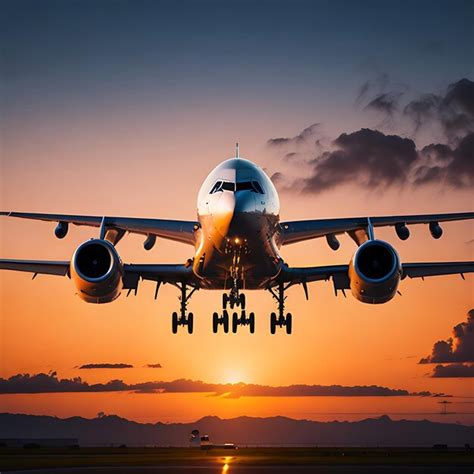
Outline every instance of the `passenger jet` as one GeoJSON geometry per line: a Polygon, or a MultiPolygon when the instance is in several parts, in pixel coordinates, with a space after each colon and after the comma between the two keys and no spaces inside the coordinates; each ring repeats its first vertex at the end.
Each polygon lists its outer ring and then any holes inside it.
{"type": "Polygon", "coordinates": [[[49,261],[0,259],[0,269],[64,276],[72,279],[79,295],[85,302],[98,304],[112,302],[125,290],[137,292],[140,280],[156,281],[155,300],[161,284],[172,284],[180,290],[180,309],[172,314],[172,332],[177,333],[179,326],[186,326],[189,333],[193,333],[193,313],[187,309],[190,298],[196,290],[223,290],[222,311],[213,313],[213,331],[236,332],[239,326],[248,325],[252,334],[255,327],[255,314],[246,310],[245,290],[268,290],[276,301],[278,309],[270,314],[270,333],[275,334],[277,328],[285,328],[287,335],[292,333],[292,314],[285,311],[286,289],[297,284],[302,285],[308,300],[308,283],[323,280],[332,280],[335,292],[349,290],[358,301],[370,304],[386,303],[396,296],[401,279],[474,272],[474,262],[402,263],[393,245],[375,238],[376,227],[391,226],[402,241],[410,236],[409,225],[426,224],[433,238],[440,239],[442,232],[439,222],[474,219],[474,212],[439,214],[341,218],[281,222],[279,218],[279,197],[271,180],[259,166],[239,156],[237,150],[236,156],[221,163],[208,176],[199,191],[197,221],[191,221],[139,218],[10,212],[0,212],[4,216],[56,222],[55,235],[61,239],[66,236],[70,224],[99,228],[99,237],[85,241],[75,251],[70,261],[49,261]],[[330,248],[337,251],[340,244],[337,236],[346,232],[359,246],[349,264],[305,267],[290,267],[280,254],[280,247],[310,239],[325,238],[330,248]],[[144,235],[144,249],[151,250],[159,237],[195,246],[194,256],[181,264],[127,264],[122,262],[116,246],[127,232],[144,235]]]}

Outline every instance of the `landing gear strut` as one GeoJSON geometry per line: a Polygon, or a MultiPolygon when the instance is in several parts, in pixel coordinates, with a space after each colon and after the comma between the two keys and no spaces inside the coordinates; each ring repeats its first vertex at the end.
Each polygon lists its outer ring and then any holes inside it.
{"type": "Polygon", "coordinates": [[[181,293],[179,298],[180,302],[180,315],[176,312],[172,312],[172,330],[173,334],[176,334],[179,326],[187,326],[188,331],[189,335],[193,333],[193,313],[191,312],[187,313],[187,304],[192,295],[198,288],[192,288],[192,290],[187,291],[187,285],[184,283],[174,285],[180,289],[181,293]]]}
{"type": "Polygon", "coordinates": [[[217,333],[219,325],[223,325],[224,332],[228,334],[230,318],[227,307],[230,306],[231,311],[236,307],[240,307],[240,317],[237,312],[233,312],[232,317],[232,332],[236,333],[239,325],[249,325],[250,333],[254,334],[255,328],[255,316],[253,312],[249,313],[247,317],[245,308],[246,304],[245,295],[239,292],[238,281],[235,279],[229,294],[224,293],[222,300],[222,317],[217,312],[213,313],[213,332],[217,333]]]}
{"type": "Polygon", "coordinates": [[[278,304],[278,315],[274,312],[271,313],[270,318],[270,330],[271,334],[275,334],[277,326],[281,327],[285,326],[287,335],[292,333],[292,313],[285,313],[285,309],[284,304],[287,297],[283,295],[286,288],[283,283],[278,283],[278,292],[275,292],[272,288],[268,288],[268,290],[276,300],[278,304]]]}

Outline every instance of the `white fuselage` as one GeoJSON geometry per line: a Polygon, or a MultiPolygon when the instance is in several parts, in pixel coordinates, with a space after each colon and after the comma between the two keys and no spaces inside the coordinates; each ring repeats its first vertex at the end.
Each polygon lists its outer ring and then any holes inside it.
{"type": "Polygon", "coordinates": [[[201,227],[196,246],[196,252],[193,264],[194,271],[204,287],[219,289],[228,288],[230,279],[237,277],[241,282],[242,288],[262,288],[278,274],[281,262],[278,250],[279,215],[280,207],[278,194],[270,179],[262,169],[253,163],[242,158],[234,158],[225,161],[219,165],[208,175],[199,192],[197,205],[198,219],[201,227]]]}

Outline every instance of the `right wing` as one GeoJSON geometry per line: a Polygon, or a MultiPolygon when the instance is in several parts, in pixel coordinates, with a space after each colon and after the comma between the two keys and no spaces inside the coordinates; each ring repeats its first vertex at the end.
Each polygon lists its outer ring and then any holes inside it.
{"type": "MultiPolygon", "coordinates": [[[[305,284],[311,282],[332,279],[336,295],[338,290],[350,289],[350,281],[348,273],[349,265],[334,265],[332,266],[302,267],[283,267],[278,277],[277,282],[287,283],[290,287],[295,284],[305,284]]],[[[402,264],[402,280],[406,277],[413,278],[421,278],[435,276],[458,274],[462,276],[466,273],[474,273],[474,261],[467,261],[465,262],[439,262],[417,263],[410,263],[402,264]]]]}
{"type": "Polygon", "coordinates": [[[103,227],[105,231],[119,233],[114,243],[117,243],[125,232],[135,233],[150,236],[155,236],[172,240],[193,245],[195,244],[195,233],[200,227],[198,221],[187,221],[145,218],[86,216],[59,214],[25,213],[23,212],[6,212],[2,211],[0,215],[12,217],[55,222],[67,225],[72,224],[80,226],[103,227]]]}
{"type": "Polygon", "coordinates": [[[436,224],[440,222],[448,222],[474,219],[474,212],[465,212],[463,213],[431,214],[413,215],[385,216],[323,219],[281,222],[280,226],[281,230],[280,240],[282,245],[286,245],[316,238],[335,236],[340,234],[347,233],[355,240],[365,241],[363,235],[357,236],[357,233],[365,234],[366,239],[368,226],[377,227],[422,224],[436,224]]]}

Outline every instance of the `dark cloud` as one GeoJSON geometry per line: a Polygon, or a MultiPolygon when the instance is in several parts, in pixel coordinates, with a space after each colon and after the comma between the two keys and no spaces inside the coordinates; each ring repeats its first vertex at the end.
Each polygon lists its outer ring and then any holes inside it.
{"type": "Polygon", "coordinates": [[[469,364],[455,363],[457,364],[441,365],[437,365],[434,369],[431,375],[432,378],[469,378],[474,377],[474,364],[469,364]]]}
{"type": "Polygon", "coordinates": [[[124,363],[88,363],[90,364],[85,364],[80,366],[79,369],[120,369],[133,368],[133,365],[124,363]]]}
{"type": "Polygon", "coordinates": [[[395,135],[386,135],[380,131],[368,129],[362,129],[356,132],[340,135],[333,143],[335,150],[330,152],[325,152],[310,162],[313,168],[312,173],[309,177],[300,181],[304,191],[315,193],[346,183],[355,183],[377,188],[390,186],[394,184],[404,184],[411,168],[418,158],[415,144],[412,140],[395,135]]]}
{"type": "Polygon", "coordinates": [[[435,120],[440,123],[447,138],[450,143],[456,143],[461,139],[474,131],[474,82],[465,78],[449,85],[444,95],[424,94],[408,103],[403,110],[404,115],[410,118],[414,122],[416,132],[424,125],[435,120]]]}
{"type": "Polygon", "coordinates": [[[148,368],[161,369],[162,367],[163,366],[159,363],[153,363],[151,364],[146,364],[146,366],[144,367],[148,368]]]}
{"type": "Polygon", "coordinates": [[[373,99],[365,106],[365,110],[372,110],[381,114],[383,119],[380,126],[384,126],[389,124],[392,120],[395,114],[398,110],[398,105],[401,98],[404,92],[388,92],[380,94],[373,99]]]}
{"type": "Polygon", "coordinates": [[[271,146],[279,146],[291,144],[295,144],[297,145],[306,142],[308,142],[311,137],[314,136],[317,130],[321,123],[315,123],[307,127],[302,132],[295,136],[290,138],[286,138],[282,137],[278,138],[272,138],[267,141],[267,144],[271,146]]]}
{"type": "Polygon", "coordinates": [[[420,360],[419,364],[440,363],[450,363],[454,362],[459,363],[467,362],[474,363],[474,308],[468,312],[467,321],[459,324],[454,327],[452,333],[452,337],[446,340],[439,341],[434,344],[431,355],[420,360]]]}
{"type": "Polygon", "coordinates": [[[276,397],[289,397],[344,396],[350,397],[359,396],[433,396],[445,394],[433,394],[427,391],[413,393],[406,390],[375,386],[347,386],[333,385],[329,386],[300,384],[287,386],[271,386],[241,383],[235,384],[215,384],[192,380],[180,379],[168,382],[158,381],[128,384],[120,380],[113,380],[106,383],[90,384],[78,377],[70,379],[59,379],[56,372],[31,375],[27,374],[19,374],[6,379],[0,378],[0,394],[39,393],[72,392],[97,392],[130,391],[138,393],[208,393],[217,396],[224,396],[229,398],[269,396],[276,397]]]}
{"type": "Polygon", "coordinates": [[[423,184],[444,183],[453,187],[470,187],[474,185],[474,133],[470,133],[461,140],[458,146],[452,149],[450,146],[442,144],[432,144],[425,147],[419,152],[420,162],[425,164],[420,165],[416,170],[414,176],[414,184],[419,185],[423,184]]]}
{"type": "Polygon", "coordinates": [[[415,127],[415,133],[428,121],[435,119],[438,115],[440,105],[442,101],[442,98],[434,94],[424,94],[408,103],[403,110],[404,115],[408,116],[414,123],[415,127]]]}

